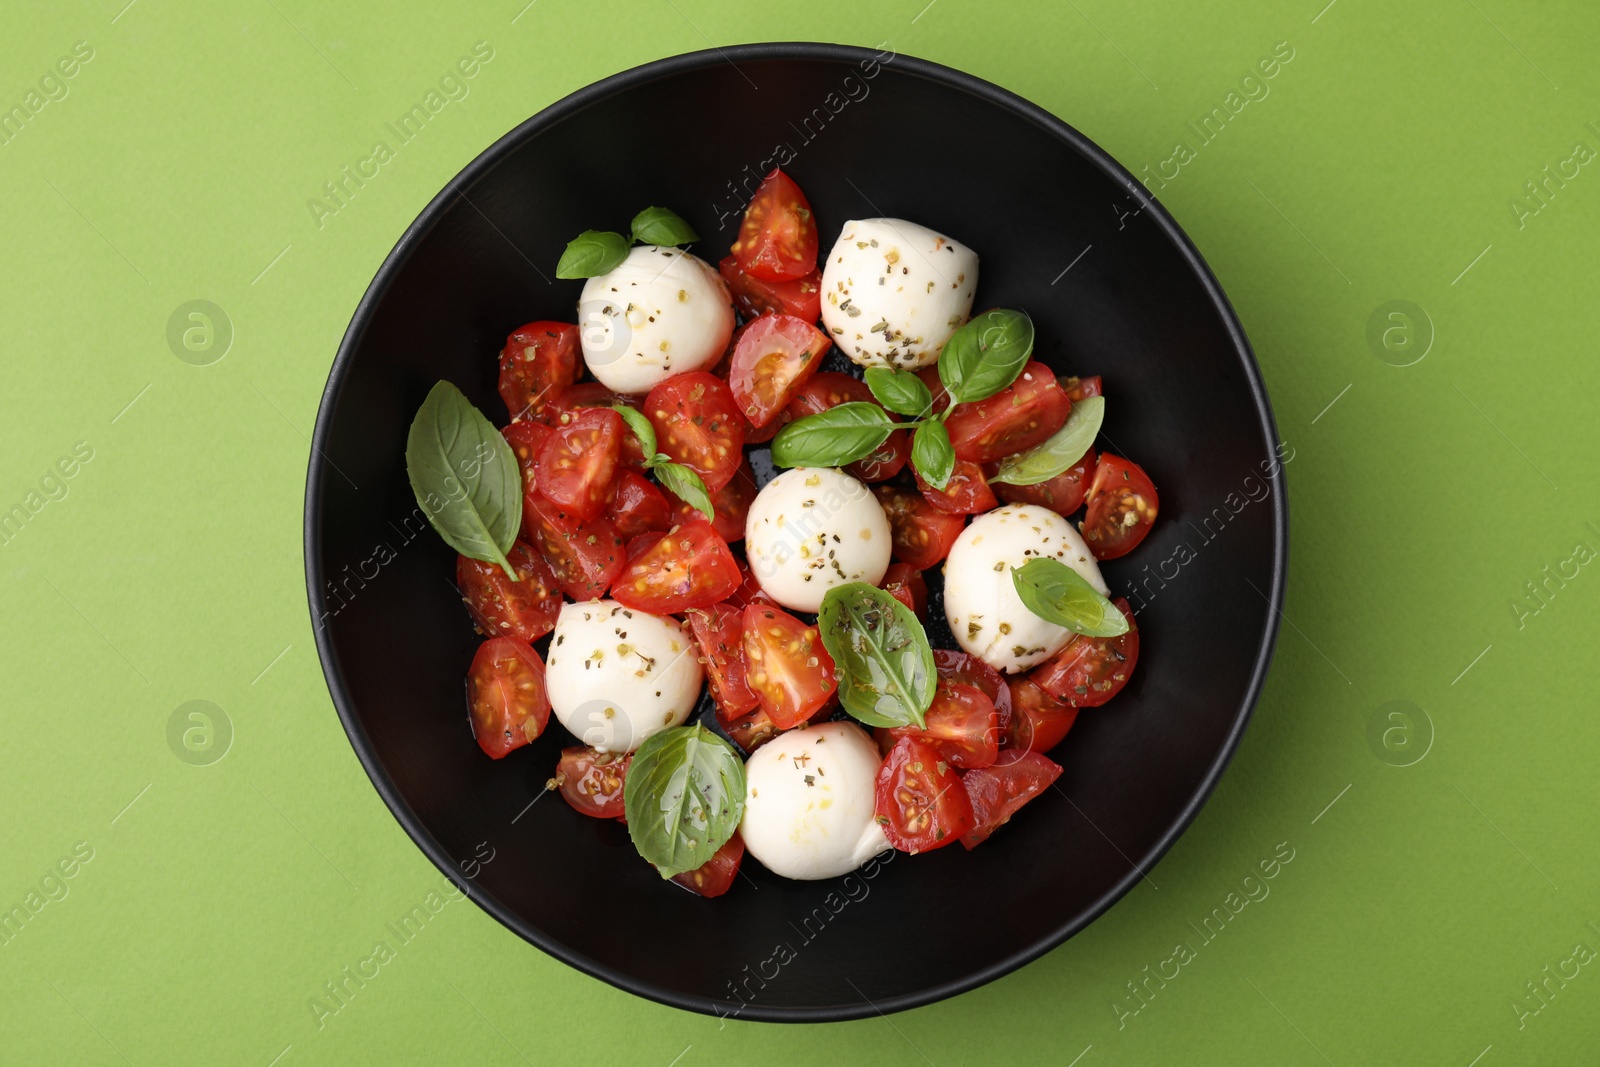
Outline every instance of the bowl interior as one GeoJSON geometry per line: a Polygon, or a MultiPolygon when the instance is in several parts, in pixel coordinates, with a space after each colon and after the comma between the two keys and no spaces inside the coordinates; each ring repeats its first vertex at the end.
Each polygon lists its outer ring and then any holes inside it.
{"type": "Polygon", "coordinates": [[[1166,215],[1078,135],[998,90],[926,62],[831,46],[755,46],[670,60],[616,77],[555,106],[486,152],[423,215],[391,256],[358,310],[329,382],[308,487],[307,548],[314,620],[334,699],[373,781],[417,843],[503,923],[552,954],[634,992],[690,1009],[766,1019],[844,1018],[923,1003],[996,977],[1078,930],[1131,886],[1193,817],[1242,731],[1271,647],[1286,523],[1271,422],[1252,357],[1214,282],[1166,215]],[[496,420],[495,355],[508,332],[526,320],[572,318],[581,282],[552,279],[564,243],[584,228],[620,229],[644,205],[672,206],[703,235],[695,250],[713,262],[727,250],[749,190],[769,166],[780,163],[811,197],[826,247],[848,218],[900,216],[951,234],[981,255],[978,306],[1022,306],[1037,323],[1037,357],[1061,373],[1103,374],[1109,404],[1103,439],[1147,469],[1161,493],[1161,518],[1143,547],[1103,568],[1110,585],[1138,605],[1142,660],[1129,688],[1106,709],[1085,711],[1055,757],[1066,768],[1060,782],[981,848],[895,857],[843,881],[786,882],[750,862],[732,893],[708,902],[663,882],[635,853],[622,825],[584,818],[542,792],[568,737],[554,720],[544,738],[496,763],[482,757],[467,728],[462,679],[478,642],[452,585],[453,554],[427,526],[408,486],[402,455],[409,420],[435,380],[448,378],[496,420]],[[493,852],[468,882],[457,864],[493,852]],[[983,921],[947,922],[956,907],[983,921]]]}

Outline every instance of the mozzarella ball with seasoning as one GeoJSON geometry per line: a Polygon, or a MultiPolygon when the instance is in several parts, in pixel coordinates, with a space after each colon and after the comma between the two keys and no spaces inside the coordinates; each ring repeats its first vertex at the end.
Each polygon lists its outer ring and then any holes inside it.
{"type": "Polygon", "coordinates": [[[944,598],[947,621],[960,647],[1003,673],[1017,673],[1039,664],[1057,652],[1073,637],[1073,631],[1042,619],[1027,608],[1016,591],[1011,571],[1036,558],[1053,557],[1068,565],[1102,595],[1110,595],[1096,562],[1080,535],[1067,519],[1041,506],[1015,503],[976,517],[955,541],[946,560],[944,598]]]}
{"type": "Polygon", "coordinates": [[[890,847],[874,815],[875,782],[882,761],[878,749],[866,732],[852,723],[832,722],[786,731],[754,752],[745,765],[747,791],[740,832],[748,852],[776,874],[800,881],[840,877],[890,847]]]}
{"type": "Polygon", "coordinates": [[[567,730],[586,744],[604,752],[631,752],[653,733],[683,724],[699,700],[703,678],[695,640],[675,619],[628,608],[610,599],[564,604],[557,619],[546,660],[546,686],[553,713],[567,730]]]}
{"type": "Polygon", "coordinates": [[[580,337],[585,365],[597,380],[616,393],[642,395],[670,376],[711,366],[723,355],[734,329],[734,313],[728,290],[715,269],[681,249],[644,245],[633,248],[621,264],[606,274],[588,279],[578,306],[580,337]]]}
{"type": "Polygon", "coordinates": [[[921,225],[897,219],[878,218],[847,222],[824,263],[822,279],[822,320],[833,343],[858,365],[913,370],[933,364],[950,335],[970,318],[978,275],[978,255],[951,239],[921,225]]]}
{"type": "Polygon", "coordinates": [[[761,589],[785,609],[816,613],[828,588],[858,580],[877,586],[888,568],[891,550],[890,528],[884,511],[865,484],[834,468],[793,468],[779,475],[759,491],[748,512],[744,541],[748,560],[761,589]]]}

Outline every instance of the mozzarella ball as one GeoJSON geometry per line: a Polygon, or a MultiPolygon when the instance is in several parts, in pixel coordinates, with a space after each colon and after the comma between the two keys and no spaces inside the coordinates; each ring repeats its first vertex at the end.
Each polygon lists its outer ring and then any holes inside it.
{"type": "Polygon", "coordinates": [[[779,475],[761,489],[749,509],[745,534],[746,556],[762,590],[787,609],[817,612],[828,588],[858,580],[877,586],[888,568],[891,551],[890,527],[883,509],[869,489],[857,479],[833,468],[793,468],[779,475]]]}
{"type": "Polygon", "coordinates": [[[596,379],[613,392],[632,395],[643,394],[668,377],[714,365],[726,349],[734,327],[734,311],[726,286],[716,271],[697,257],[678,249],[646,245],[634,247],[623,262],[610,272],[587,280],[578,307],[581,342],[585,364],[596,379]]]}
{"type": "Polygon", "coordinates": [[[876,745],[862,728],[847,722],[834,722],[788,730],[751,754],[746,764],[747,795],[740,831],[747,850],[774,873],[797,880],[816,880],[844,875],[890,847],[875,817],[874,797],[876,778],[882,761],[876,745]]]}
{"type": "Polygon", "coordinates": [[[1102,595],[1110,595],[1096,562],[1080,535],[1065,518],[1041,506],[1014,503],[975,518],[952,545],[945,564],[945,614],[952,632],[963,649],[1001,672],[1018,673],[1044,661],[1059,651],[1073,636],[1073,631],[1042,619],[1027,608],[1015,590],[1011,570],[1035,558],[1052,557],[1066,563],[1102,595]]]}
{"type": "Polygon", "coordinates": [[[904,220],[880,218],[847,222],[825,261],[822,278],[822,321],[835,345],[857,364],[913,370],[933,364],[950,335],[970,318],[978,275],[978,257],[974,252],[933,230],[904,220]]]}
{"type": "Polygon", "coordinates": [[[631,752],[653,733],[683,724],[698,702],[703,676],[694,639],[675,619],[627,608],[611,599],[565,604],[558,615],[547,658],[546,689],[554,713],[563,726],[584,743],[605,752],[631,752]]]}

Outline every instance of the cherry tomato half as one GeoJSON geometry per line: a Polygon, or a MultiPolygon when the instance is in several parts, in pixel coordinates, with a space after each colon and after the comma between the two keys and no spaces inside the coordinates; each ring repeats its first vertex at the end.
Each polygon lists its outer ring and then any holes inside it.
{"type": "Polygon", "coordinates": [[[798,390],[818,369],[830,345],[828,337],[810,323],[794,316],[777,314],[761,316],[745,326],[737,341],[730,366],[728,381],[739,410],[750,424],[758,428],[765,427],[780,415],[798,390]]]}
{"type": "Polygon", "coordinates": [[[1143,540],[1158,516],[1159,502],[1153,483],[1139,466],[1109,453],[1101,453],[1087,497],[1088,509],[1081,527],[1085,541],[1093,554],[1100,560],[1118,558],[1128,553],[1143,540]]]}
{"type": "Polygon", "coordinates": [[[625,565],[624,544],[613,523],[603,516],[585,522],[566,513],[537,493],[524,494],[523,535],[542,553],[565,593],[574,600],[581,601],[602,597],[625,565]]]}
{"type": "Polygon", "coordinates": [[[759,707],[735,722],[725,725],[724,728],[730,738],[747,756],[781,732],[773,723],[765,711],[759,707]]]}
{"type": "Polygon", "coordinates": [[[1115,638],[1097,638],[1078,634],[1055,656],[1029,673],[1029,677],[1042,689],[1057,699],[1080,707],[1095,707],[1105,704],[1125,686],[1137,663],[1139,648],[1139,636],[1136,622],[1127,599],[1119,597],[1113,601],[1129,622],[1129,631],[1115,638]]]}
{"type": "Polygon", "coordinates": [[[579,363],[579,334],[577,325],[539,320],[520,327],[509,336],[499,358],[498,390],[514,422],[536,417],[554,400],[559,391],[572,384],[577,375],[579,363]]]}
{"type": "Polygon", "coordinates": [[[935,649],[933,653],[937,674],[941,684],[945,682],[959,683],[976,687],[989,698],[996,711],[997,740],[1004,737],[1012,717],[1012,699],[1009,686],[999,672],[977,657],[960,651],[935,649]]]}
{"type": "Polygon", "coordinates": [[[614,524],[619,535],[627,540],[651,532],[664,532],[674,524],[673,505],[663,491],[636,471],[625,469],[617,476],[614,495],[608,509],[608,516],[614,524]]]}
{"type": "Polygon", "coordinates": [[[1055,376],[1041,363],[1029,362],[1011,386],[987,399],[957,405],[948,415],[945,423],[957,459],[977,463],[996,462],[1008,455],[1039,445],[1061,428],[1070,413],[1071,403],[1057,385],[1055,376]]]}
{"type": "MultiPolygon", "coordinates": [[[[717,533],[730,545],[744,539],[748,511],[757,494],[753,471],[747,459],[741,465],[731,480],[721,488],[710,493],[713,510],[712,524],[717,533]]],[[[668,492],[667,497],[673,509],[674,521],[680,523],[703,519],[703,513],[668,492]]]]}
{"type": "Polygon", "coordinates": [[[687,612],[687,620],[701,651],[702,660],[716,706],[718,718],[725,728],[757,708],[758,698],[748,685],[744,654],[742,610],[730,603],[719,603],[706,608],[694,609],[687,612]]]}
{"type": "Polygon", "coordinates": [[[985,840],[1023,806],[1050,786],[1062,773],[1063,768],[1035,751],[1008,751],[1001,754],[992,766],[969,771],[961,777],[973,809],[974,825],[960,840],[969,851],[985,840]]]}
{"type": "Polygon", "coordinates": [[[880,745],[886,752],[902,737],[913,738],[931,747],[952,765],[963,768],[981,768],[994,763],[998,754],[1000,735],[997,715],[992,701],[978,687],[940,679],[932,705],[924,715],[925,725],[922,729],[912,725],[876,730],[880,745]]]}
{"type": "Polygon", "coordinates": [[[585,815],[603,819],[622,818],[625,814],[624,798],[625,778],[632,754],[603,753],[586,745],[562,749],[555,777],[547,784],[547,788],[557,788],[565,801],[575,810],[585,815]]]}
{"type": "Polygon", "coordinates": [[[756,603],[744,608],[743,635],[748,683],[776,729],[785,730],[798,725],[823,708],[836,692],[835,664],[821,642],[818,630],[778,607],[756,603]]]}
{"type": "Polygon", "coordinates": [[[674,614],[694,608],[708,607],[727,598],[739,587],[742,577],[727,545],[708,522],[702,518],[673,529],[628,563],[622,573],[613,583],[611,597],[626,607],[657,614],[674,614]]]}
{"type": "Polygon", "coordinates": [[[516,456],[522,476],[525,491],[534,491],[537,485],[536,478],[537,461],[543,446],[552,434],[552,429],[539,421],[525,420],[509,424],[501,431],[516,456]]]}
{"type": "Polygon", "coordinates": [[[656,430],[659,451],[699,474],[710,492],[720,489],[732,479],[742,461],[743,423],[728,384],[711,374],[701,370],[670,377],[651,390],[644,403],[644,412],[656,430]]]}
{"type": "Polygon", "coordinates": [[[1079,462],[1061,474],[1038,484],[1022,486],[1005,483],[991,483],[1000,499],[1008,503],[1038,504],[1066,517],[1072,515],[1081,507],[1087,495],[1097,463],[1095,452],[1091,448],[1079,462]]]}
{"type": "Polygon", "coordinates": [[[513,583],[500,565],[458,556],[456,572],[456,583],[476,627],[488,637],[508,637],[527,642],[535,641],[552,630],[562,603],[562,591],[550,566],[541,554],[520,539],[506,555],[519,579],[513,583]]]}
{"type": "MultiPolygon", "coordinates": [[[[842,373],[825,371],[817,373],[798,390],[785,411],[794,419],[817,413],[847,402],[866,402],[881,406],[863,381],[842,373]]],[[[905,467],[910,455],[910,439],[907,431],[895,431],[876,451],[844,468],[849,474],[867,483],[886,480],[897,474],[905,467]]],[[[898,422],[898,416],[891,414],[891,418],[898,422]]]]}
{"type": "Polygon", "coordinates": [[[712,898],[725,894],[735,881],[745,850],[745,846],[740,835],[736,831],[701,868],[677,874],[671,880],[701,897],[712,898]]]}
{"type": "Polygon", "coordinates": [[[943,513],[955,515],[979,514],[993,509],[999,504],[995,493],[990,487],[979,464],[957,459],[949,480],[943,490],[936,489],[924,479],[919,471],[914,471],[917,486],[930,506],[943,513]]]}
{"type": "Polygon", "coordinates": [[[584,520],[593,519],[604,511],[613,493],[612,483],[617,467],[622,436],[627,429],[621,418],[614,410],[598,408],[580,411],[567,423],[554,430],[540,451],[536,471],[538,493],[571,515],[584,520]]]}
{"type": "Polygon", "coordinates": [[[1005,748],[1039,752],[1047,752],[1061,742],[1074,724],[1079,711],[1075,706],[1059,701],[1026,676],[1008,681],[1013,711],[1010,725],[1006,733],[1005,748]]]}
{"type": "MultiPolygon", "coordinates": [[[[641,399],[613,392],[597,382],[586,381],[569,386],[558,393],[554,401],[547,405],[540,419],[555,428],[569,423],[585,410],[609,408],[621,404],[640,410],[641,399]]],[[[626,428],[622,435],[619,462],[631,468],[642,470],[645,458],[638,437],[626,428]]]]}
{"type": "Polygon", "coordinates": [[[1064,376],[1057,379],[1058,386],[1068,397],[1074,403],[1089,397],[1103,395],[1102,380],[1100,376],[1093,376],[1080,378],[1075,376],[1064,376]]]}
{"type": "Polygon", "coordinates": [[[821,268],[794,280],[770,282],[755,278],[739,270],[736,256],[730,255],[719,262],[719,272],[727,284],[735,304],[743,317],[750,319],[769,313],[783,313],[814,323],[821,316],[821,268]]]}
{"type": "Polygon", "coordinates": [[[817,227],[808,201],[797,185],[779,169],[774,168],[763,180],[746,209],[739,233],[730,250],[741,271],[753,278],[773,282],[798,279],[816,270],[819,247],[817,227]]]}
{"type": "Polygon", "coordinates": [[[948,514],[938,511],[917,492],[893,486],[877,485],[872,490],[883,507],[891,527],[893,557],[919,570],[926,570],[944,559],[965,525],[965,516],[948,514]]]}
{"type": "Polygon", "coordinates": [[[921,620],[926,621],[927,613],[928,589],[921,571],[905,563],[893,563],[886,571],[881,587],[899,600],[914,612],[921,620]]]}
{"type": "Polygon", "coordinates": [[[972,829],[974,819],[970,800],[954,767],[932,747],[912,737],[901,737],[895,744],[880,767],[875,788],[875,816],[890,844],[898,850],[915,854],[950,845],[972,829]]]}
{"type": "Polygon", "coordinates": [[[484,642],[476,652],[468,672],[467,691],[472,731],[482,750],[496,760],[537,738],[546,726],[551,708],[545,690],[545,666],[537,652],[525,642],[496,636],[484,642]]]}

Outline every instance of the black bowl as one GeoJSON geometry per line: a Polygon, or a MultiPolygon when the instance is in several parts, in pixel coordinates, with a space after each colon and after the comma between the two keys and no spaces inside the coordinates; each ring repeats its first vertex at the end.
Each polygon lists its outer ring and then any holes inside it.
{"type": "Polygon", "coordinates": [[[1173,220],[1115,160],[1060,120],[985,81],[925,61],[828,44],[739,46],[670,58],[611,77],[551,106],[494,144],[448,185],[405,233],[364,295],[336,357],[319,414],[307,486],[305,548],[312,615],[329,689],[354,748],[386,803],[425,854],[500,922],[549,954],[628,991],[688,1010],[774,1021],[840,1020],[914,1007],[979,986],[1043,954],[1099,916],[1151,867],[1197,814],[1239,741],[1269,664],[1286,567],[1287,511],[1272,414],[1247,339],[1213,275],[1173,220]],[[1103,374],[1109,401],[1104,441],[1148,470],[1161,492],[1161,519],[1138,551],[1103,568],[1111,585],[1138,604],[1143,658],[1128,689],[1105,708],[1085,712],[1055,756],[1066,768],[1060,782],[974,853],[958,847],[892,860],[834,882],[786,882],[752,862],[731,893],[708,902],[664,882],[635,854],[622,825],[585,818],[542,792],[567,737],[559,727],[498,763],[482,756],[467,727],[462,679],[477,642],[451,582],[454,555],[425,524],[407,483],[402,452],[409,420],[436,379],[449,379],[498,418],[494,357],[509,330],[532,318],[571,319],[581,282],[551,280],[565,242],[585,228],[621,228],[646,204],[671,205],[704,235],[696,250],[714,261],[728,246],[749,188],[777,162],[808,192],[827,244],[848,218],[889,215],[919,221],[963,240],[983,258],[978,305],[1025,307],[1037,323],[1038,357],[1063,373],[1103,374]]]}

